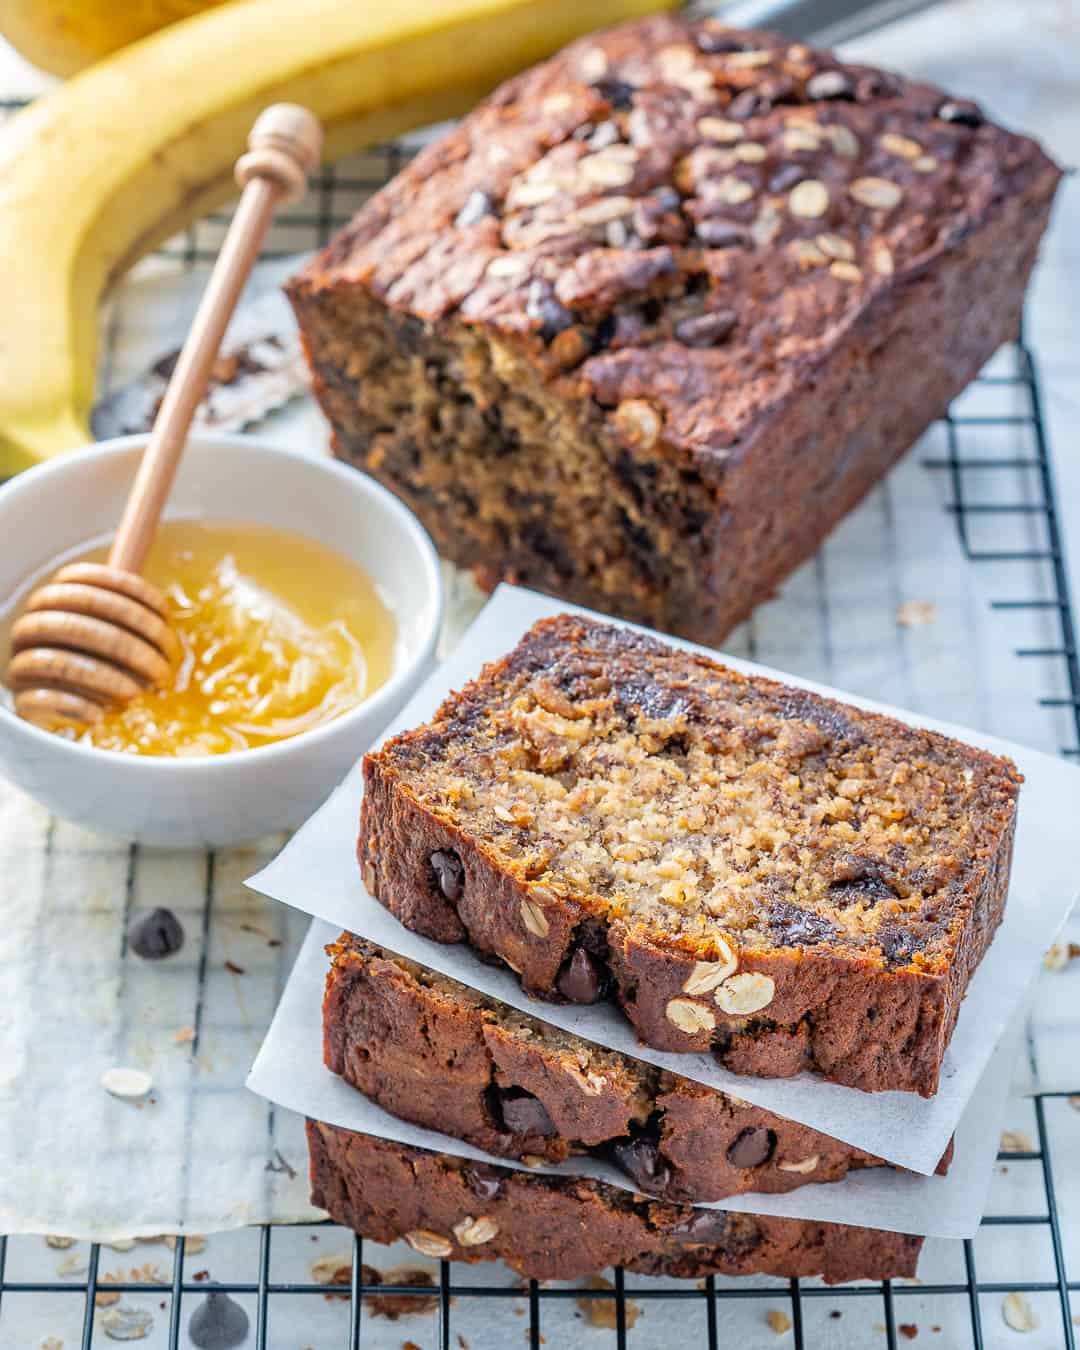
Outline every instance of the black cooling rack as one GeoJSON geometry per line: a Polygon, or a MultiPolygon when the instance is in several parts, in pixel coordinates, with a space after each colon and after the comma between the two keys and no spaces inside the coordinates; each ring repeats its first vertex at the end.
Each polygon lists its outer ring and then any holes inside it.
{"type": "MultiPolygon", "coordinates": [[[[1032,1150],[999,1155],[1007,1166],[1032,1164],[1040,1176],[1045,1198],[1037,1214],[992,1214],[983,1219],[983,1237],[1005,1229],[1028,1230],[1033,1243],[1049,1241],[1053,1278],[1003,1281],[979,1277],[976,1241],[938,1243],[938,1253],[953,1248],[952,1259],[933,1263],[953,1276],[939,1283],[889,1282],[826,1287],[816,1282],[739,1281],[713,1277],[700,1281],[650,1281],[616,1269],[604,1288],[586,1289],[518,1282],[483,1283],[473,1268],[442,1261],[435,1285],[395,1285],[395,1296],[415,1295],[432,1314],[420,1330],[412,1317],[391,1326],[374,1315],[387,1287],[371,1282],[364,1258],[372,1259],[373,1245],[353,1237],[349,1282],[333,1291],[348,1303],[335,1344],[350,1346],[419,1344],[419,1350],[465,1350],[465,1310],[483,1300],[483,1343],[559,1350],[581,1342],[625,1348],[644,1342],[634,1327],[634,1307],[651,1307],[650,1344],[663,1306],[701,1331],[699,1340],[679,1330],[684,1350],[718,1350],[733,1343],[728,1317],[735,1304],[756,1306],[762,1343],[808,1350],[833,1344],[846,1306],[870,1300],[877,1309],[871,1343],[897,1350],[915,1338],[946,1350],[981,1350],[1001,1342],[1001,1298],[1014,1292],[1040,1304],[1040,1335],[1016,1343],[1037,1350],[1076,1350],[1070,1297],[1080,1295],[1080,1280],[1068,1274],[1046,1114],[1058,1099],[1080,1095],[1080,1080],[1073,1092],[1042,1092],[1033,1098],[1035,1137],[1032,1150]],[[566,1340],[566,1302],[582,1300],[609,1305],[607,1333],[580,1327],[566,1340]],[[963,1318],[936,1337],[924,1308],[938,1298],[963,1305],[963,1318]],[[775,1330],[766,1327],[765,1310],[781,1315],[775,1330]]],[[[1067,728],[1061,754],[1080,754],[1080,662],[1036,360],[1023,340],[994,362],[975,388],[1001,387],[1010,395],[1010,412],[998,414],[951,413],[946,419],[944,454],[923,460],[928,472],[945,476],[949,487],[947,506],[967,556],[975,564],[1015,565],[1034,593],[993,602],[995,610],[1040,613],[1046,642],[1016,649],[1016,657],[1048,663],[1048,683],[1063,691],[1039,700],[1067,728]],[[1024,517],[1033,528],[1017,547],[984,546],[986,519],[1024,517]],[[1010,429],[1010,452],[997,458],[983,453],[986,428],[1010,429]],[[997,485],[988,500],[973,496],[972,483],[997,485]]],[[[0,1238],[0,1329],[5,1299],[29,1296],[42,1301],[81,1300],[81,1350],[100,1350],[114,1343],[103,1329],[96,1298],[113,1293],[154,1297],[156,1333],[148,1344],[182,1350],[192,1344],[186,1331],[192,1314],[212,1288],[241,1299],[253,1313],[247,1345],[263,1350],[295,1345],[275,1333],[275,1311],[288,1301],[292,1326],[298,1301],[326,1299],[327,1285],[282,1279],[272,1256],[290,1229],[260,1227],[247,1279],[207,1280],[178,1238],[170,1275],[157,1282],[125,1283],[101,1279],[108,1251],[90,1244],[83,1279],[10,1277],[9,1245],[29,1240],[0,1238]]],[[[346,170],[320,173],[309,205],[288,213],[264,256],[280,257],[324,242],[366,196],[399,169],[409,150],[390,145],[370,153],[346,170]]],[[[213,260],[227,216],[212,216],[160,252],[190,268],[213,260]]],[[[332,1225],[309,1225],[313,1240],[332,1225]]],[[[20,105],[0,100],[0,115],[20,105]]],[[[321,1339],[310,1350],[331,1350],[321,1339]]]]}

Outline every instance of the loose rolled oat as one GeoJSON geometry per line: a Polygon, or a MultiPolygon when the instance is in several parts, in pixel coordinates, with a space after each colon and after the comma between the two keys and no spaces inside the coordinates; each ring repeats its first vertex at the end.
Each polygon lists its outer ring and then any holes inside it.
{"type": "Polygon", "coordinates": [[[153,1316],[143,1308],[121,1303],[108,1309],[102,1316],[101,1325],[107,1336],[114,1340],[129,1341],[147,1338],[153,1326],[153,1316]]]}
{"type": "Polygon", "coordinates": [[[889,210],[897,206],[903,198],[903,191],[899,185],[887,179],[870,176],[855,179],[850,185],[848,190],[851,197],[862,205],[876,209],[889,210]]]}
{"type": "Polygon", "coordinates": [[[1005,1296],[1002,1303],[1002,1315],[1005,1322],[1014,1332],[1027,1333],[1037,1330],[1040,1325],[1039,1318],[1025,1295],[1019,1292],[1012,1292],[1005,1296]]]}
{"type": "Polygon", "coordinates": [[[124,1067],[115,1067],[104,1072],[101,1078],[101,1085],[110,1095],[124,1100],[137,1101],[148,1096],[153,1086],[153,1080],[150,1074],[140,1070],[124,1067]]]}

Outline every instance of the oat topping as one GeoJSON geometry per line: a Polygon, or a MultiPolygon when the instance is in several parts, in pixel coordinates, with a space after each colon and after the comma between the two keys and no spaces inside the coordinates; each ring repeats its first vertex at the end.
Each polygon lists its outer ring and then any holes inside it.
{"type": "Polygon", "coordinates": [[[834,150],[841,158],[854,160],[859,156],[861,149],[859,141],[855,133],[846,125],[840,123],[829,126],[825,129],[834,150]]]}
{"type": "Polygon", "coordinates": [[[902,190],[897,184],[883,178],[875,177],[865,177],[854,180],[849,187],[849,193],[854,200],[865,206],[882,210],[890,210],[899,204],[903,195],[902,190]]]}
{"type": "Polygon", "coordinates": [[[876,243],[871,250],[871,261],[874,272],[882,276],[891,276],[896,268],[891,250],[883,243],[876,243]]]}
{"type": "Polygon", "coordinates": [[[697,129],[701,136],[706,139],[724,143],[737,142],[745,135],[745,127],[743,123],[731,121],[717,117],[703,117],[697,123],[697,129]]]}
{"type": "Polygon", "coordinates": [[[817,236],[815,241],[819,249],[830,258],[840,260],[853,261],[855,257],[855,248],[848,240],[839,235],[832,233],[824,233],[817,236]]]}
{"type": "Polygon", "coordinates": [[[824,183],[814,179],[805,179],[797,184],[791,191],[788,198],[789,209],[793,215],[806,219],[813,219],[825,214],[829,205],[829,193],[824,183]]]}
{"type": "Polygon", "coordinates": [[[812,124],[796,123],[786,128],[783,133],[782,142],[783,150],[790,155],[800,152],[815,153],[821,149],[822,143],[822,132],[817,126],[812,124]]]}
{"type": "MultiPolygon", "coordinates": [[[[583,374],[585,387],[604,408],[615,408],[668,381],[665,349],[678,342],[691,350],[685,381],[704,390],[782,376],[864,301],[860,277],[890,278],[947,239],[955,201],[972,217],[987,208],[1003,133],[985,125],[976,105],[766,33],[740,32],[702,20],[658,16],[573,45],[560,57],[524,75],[467,119],[450,160],[429,151],[382,195],[378,247],[371,250],[371,290],[431,321],[454,315],[548,347],[552,374],[583,374]],[[718,309],[736,315],[734,339],[721,344],[687,341],[691,328],[680,322],[718,309]],[[831,270],[841,286],[823,286],[806,225],[842,238],[851,252],[824,251],[829,259],[853,266],[831,270]],[[559,287],[557,312],[549,299],[529,302],[536,284],[559,287]],[[890,268],[880,264],[886,212],[899,228],[887,240],[890,268]],[[649,377],[637,378],[631,355],[656,361],[649,377]],[[414,237],[419,211],[432,221],[428,239],[414,237]],[[559,281],[568,272],[586,280],[566,294],[559,281]],[[663,282],[653,268],[664,249],[663,282]]],[[[716,443],[736,441],[749,401],[709,401],[716,443]]],[[[693,444],[701,418],[688,416],[661,429],[669,444],[693,444]]],[[[1016,175],[1030,173],[1031,157],[1016,160],[1016,175]]]]}
{"type": "Polygon", "coordinates": [[[879,143],[882,149],[889,154],[907,160],[916,161],[922,156],[922,146],[916,141],[908,137],[892,132],[886,132],[880,138],[879,143]]]}
{"type": "Polygon", "coordinates": [[[791,242],[788,246],[788,251],[801,268],[817,267],[824,265],[830,260],[818,241],[799,239],[791,242]]]}

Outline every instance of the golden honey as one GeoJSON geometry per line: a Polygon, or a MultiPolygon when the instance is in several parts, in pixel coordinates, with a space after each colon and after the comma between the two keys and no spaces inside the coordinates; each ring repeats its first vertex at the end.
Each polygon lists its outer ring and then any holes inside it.
{"type": "MultiPolygon", "coordinates": [[[[214,755],[271,744],[325,724],[355,706],[386,682],[393,668],[396,624],[370,577],[356,563],[305,536],[267,526],[236,522],[173,520],[162,523],[143,572],[167,597],[170,621],[183,653],[170,686],[148,691],[73,736],[85,743],[111,750],[137,754],[180,757],[214,755]]],[[[107,545],[66,558],[62,561],[104,561],[107,545]]]]}

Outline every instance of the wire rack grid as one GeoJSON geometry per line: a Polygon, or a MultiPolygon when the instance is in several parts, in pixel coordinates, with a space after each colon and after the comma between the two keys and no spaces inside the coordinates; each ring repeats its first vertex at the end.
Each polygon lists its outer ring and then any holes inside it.
{"type": "MultiPolygon", "coordinates": [[[[1042,1309],[1042,1337],[1036,1350],[1076,1349],[1072,1296],[1080,1300],[1080,1280],[1068,1273],[1047,1116],[1080,1093],[1080,1075],[1074,1091],[1038,1092],[1032,1099],[1033,1148],[999,1155],[1006,1167],[1031,1166],[1045,1199],[1034,1212],[990,1214],[977,1240],[936,1244],[934,1266],[949,1277],[934,1283],[895,1281],[828,1287],[816,1281],[709,1278],[699,1281],[644,1280],[616,1269],[602,1287],[586,1288],[486,1277],[471,1268],[441,1261],[434,1284],[396,1284],[393,1293],[432,1314],[421,1332],[404,1323],[392,1344],[430,1350],[468,1350],[476,1321],[464,1312],[480,1300],[484,1343],[555,1347],[579,1343],[579,1332],[567,1332],[566,1309],[606,1305],[604,1315],[585,1319],[607,1329],[603,1344],[622,1349],[644,1343],[634,1326],[640,1305],[692,1306],[702,1350],[731,1344],[730,1314],[750,1303],[759,1310],[760,1345],[783,1345],[777,1333],[789,1333],[796,1350],[835,1344],[847,1307],[877,1308],[865,1343],[897,1350],[917,1335],[916,1306],[926,1336],[949,1332],[948,1350],[983,1350],[1001,1344],[1000,1297],[1019,1293],[1042,1309]],[[1009,1228],[1049,1243],[1049,1278],[1006,1279],[982,1242],[1009,1228]],[[941,1307],[951,1310],[945,1327],[932,1321],[941,1307]]],[[[1010,411],[968,414],[957,409],[946,417],[945,453],[923,461],[927,471],[948,481],[948,504],[968,560],[1000,577],[1002,565],[1020,574],[1028,591],[993,602],[996,611],[1035,615],[1045,640],[1015,649],[1017,658],[1046,663],[1054,692],[1038,700],[1061,733],[1061,754],[1080,753],[1080,661],[1036,360],[1023,340],[995,361],[976,387],[1008,394],[1010,411]],[[990,546],[984,542],[986,524],[1019,518],[1025,538],[1005,547],[995,526],[990,546]],[[1010,453],[987,456],[980,432],[1011,428],[1010,453]]],[[[131,1283],[104,1274],[109,1252],[100,1244],[87,1244],[85,1277],[75,1280],[42,1278],[11,1257],[19,1240],[0,1237],[0,1329],[5,1301],[23,1297],[81,1301],[80,1347],[89,1350],[111,1343],[99,1313],[102,1302],[124,1294],[156,1299],[162,1333],[153,1343],[177,1350],[194,1344],[187,1333],[191,1314],[211,1289],[228,1293],[251,1311],[250,1344],[261,1350],[302,1344],[275,1334],[275,1310],[299,1300],[312,1308],[328,1298],[328,1285],[284,1276],[274,1256],[279,1246],[294,1243],[299,1229],[265,1225],[248,1234],[246,1277],[209,1281],[182,1237],[176,1240],[169,1273],[131,1283]]],[[[396,143],[318,175],[309,204],[290,210],[275,230],[263,258],[283,257],[325,242],[363,199],[395,173],[411,149],[396,143]]],[[[350,1234],[351,1254],[330,1296],[337,1301],[334,1339],[311,1347],[326,1350],[331,1343],[351,1347],[390,1344],[372,1310],[388,1289],[368,1264],[373,1246],[350,1234]]],[[[219,213],[163,247],[159,256],[192,268],[212,260],[229,216],[219,213]]],[[[112,332],[107,326],[102,371],[108,389],[112,332]]],[[[337,1230],[325,1224],[308,1226],[310,1242],[337,1230]]],[[[206,913],[212,900],[213,856],[207,866],[206,913]]],[[[0,115],[20,105],[0,100],[0,115]]]]}

